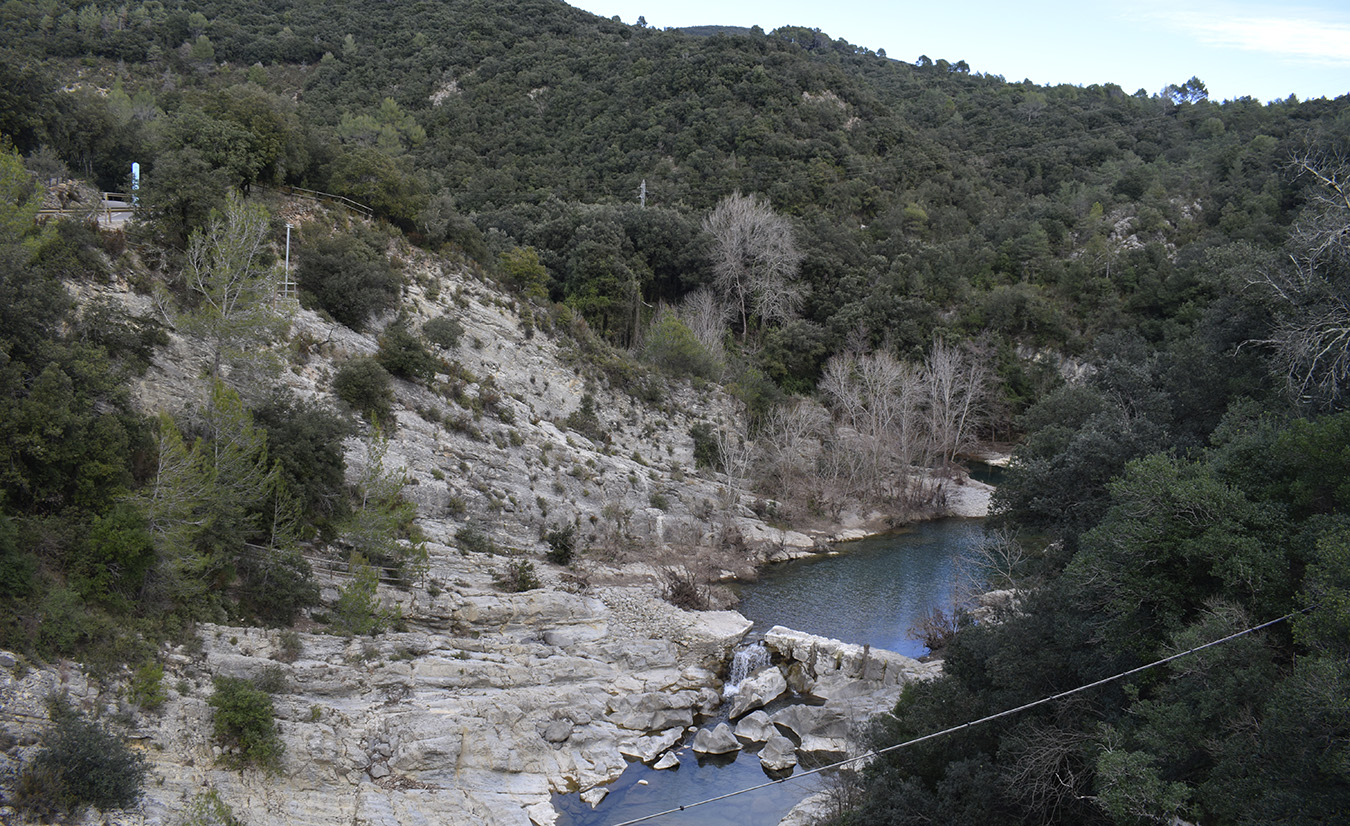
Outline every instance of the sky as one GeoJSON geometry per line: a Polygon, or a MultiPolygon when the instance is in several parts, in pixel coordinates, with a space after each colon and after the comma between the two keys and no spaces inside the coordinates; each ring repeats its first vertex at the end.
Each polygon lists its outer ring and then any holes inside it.
{"type": "Polygon", "coordinates": [[[659,28],[705,25],[759,26],[767,32],[784,25],[817,28],[834,38],[875,50],[884,49],[890,58],[912,63],[921,55],[953,62],[965,60],[973,72],[1001,76],[1013,83],[1027,78],[1040,85],[1115,83],[1131,94],[1141,88],[1150,94],[1199,76],[1214,101],[1250,97],[1265,102],[1294,95],[1301,99],[1350,95],[1350,0],[1314,0],[1286,3],[1263,0],[1148,0],[1056,2],[1041,0],[923,0],[909,3],[874,0],[566,0],[572,6],[633,25],[643,15],[648,25],[659,28]]]}

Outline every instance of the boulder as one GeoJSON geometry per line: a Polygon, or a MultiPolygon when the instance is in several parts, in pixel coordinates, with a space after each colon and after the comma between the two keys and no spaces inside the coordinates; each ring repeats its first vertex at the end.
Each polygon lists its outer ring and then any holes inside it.
{"type": "Polygon", "coordinates": [[[912,658],[890,651],[852,644],[793,630],[776,625],[765,636],[765,645],[789,664],[802,663],[802,677],[814,679],[830,677],[865,681],[880,685],[901,685],[914,679],[930,679],[934,674],[934,669],[912,658]]]}
{"type": "Polygon", "coordinates": [[[571,721],[560,719],[552,722],[545,729],[542,735],[544,740],[555,745],[563,743],[570,738],[574,727],[571,721]]]}
{"type": "Polygon", "coordinates": [[[754,624],[736,611],[708,611],[693,613],[686,617],[687,624],[680,631],[674,640],[683,652],[697,663],[707,668],[719,669],[754,624]]]}
{"type": "Polygon", "coordinates": [[[636,759],[646,763],[650,763],[663,753],[667,752],[670,748],[680,742],[684,735],[684,728],[674,728],[658,734],[639,737],[630,744],[620,746],[620,752],[626,757],[636,759]]]}
{"type": "Polygon", "coordinates": [[[760,762],[765,769],[775,772],[781,772],[795,767],[797,763],[796,747],[790,739],[780,734],[776,734],[768,740],[759,753],[760,762]]]}
{"type": "Polygon", "coordinates": [[[679,766],[680,761],[677,755],[672,751],[668,751],[658,760],[653,765],[653,769],[662,770],[673,768],[679,766]]]}
{"type": "Polygon", "coordinates": [[[866,697],[874,693],[878,689],[876,685],[865,681],[851,679],[834,675],[829,675],[813,681],[806,687],[805,692],[811,696],[829,703],[838,703],[866,697]]]}
{"type": "Polygon", "coordinates": [[[527,807],[525,811],[533,826],[555,826],[559,815],[550,802],[540,802],[527,807]]]}
{"type": "Polygon", "coordinates": [[[764,706],[781,696],[788,688],[786,679],[778,668],[771,667],[764,669],[741,684],[737,693],[732,700],[729,716],[734,720],[750,711],[764,706]]]}
{"type": "Polygon", "coordinates": [[[735,734],[738,739],[751,743],[763,743],[779,733],[773,724],[768,714],[761,710],[755,710],[740,720],[735,727],[735,734]]]}
{"type": "Polygon", "coordinates": [[[776,725],[791,732],[800,742],[799,748],[802,753],[823,757],[846,756],[850,749],[851,720],[842,709],[829,706],[814,706],[794,705],[775,713],[771,718],[776,725]]]}
{"type": "Polygon", "coordinates": [[[793,807],[785,817],[779,822],[778,826],[810,826],[828,818],[835,809],[837,803],[834,792],[828,790],[817,793],[806,798],[793,807]]]}
{"type": "Polygon", "coordinates": [[[692,747],[695,752],[706,754],[725,754],[738,751],[741,747],[731,727],[725,723],[720,723],[713,729],[700,729],[695,736],[692,747]]]}

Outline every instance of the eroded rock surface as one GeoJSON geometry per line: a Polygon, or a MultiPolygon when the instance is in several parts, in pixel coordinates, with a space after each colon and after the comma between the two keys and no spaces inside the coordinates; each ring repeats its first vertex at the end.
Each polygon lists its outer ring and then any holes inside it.
{"type": "MultiPolygon", "coordinates": [[[[734,645],[750,623],[730,616],[706,617],[670,609],[635,589],[610,599],[618,606],[636,606],[664,620],[651,636],[643,635],[640,611],[625,616],[599,599],[558,592],[440,597],[455,633],[420,630],[354,639],[302,633],[300,655],[292,662],[277,661],[283,650],[276,631],[203,625],[201,653],[166,650],[168,700],[159,713],[135,713],[131,735],[151,766],[150,793],[128,822],[168,825],[203,789],[215,789],[241,820],[255,826],[346,823],[535,824],[551,822],[549,798],[555,792],[601,789],[625,769],[629,757],[651,761],[681,740],[685,726],[721,703],[717,675],[703,665],[718,647],[734,645]],[[211,678],[220,675],[256,678],[270,673],[286,686],[272,697],[285,750],[278,776],[224,769],[211,736],[211,678]]],[[[33,669],[19,679],[12,669],[0,669],[0,702],[9,714],[29,714],[37,731],[45,719],[45,697],[62,691],[90,715],[121,711],[115,691],[98,691],[74,667],[33,669]]]]}

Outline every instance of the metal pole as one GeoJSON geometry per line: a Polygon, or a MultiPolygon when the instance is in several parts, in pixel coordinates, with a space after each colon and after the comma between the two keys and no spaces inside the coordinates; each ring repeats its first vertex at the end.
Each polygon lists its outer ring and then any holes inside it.
{"type": "Polygon", "coordinates": [[[290,265],[289,261],[290,257],[291,235],[292,225],[287,222],[286,229],[285,277],[283,287],[283,293],[285,298],[290,298],[291,288],[290,265]]]}

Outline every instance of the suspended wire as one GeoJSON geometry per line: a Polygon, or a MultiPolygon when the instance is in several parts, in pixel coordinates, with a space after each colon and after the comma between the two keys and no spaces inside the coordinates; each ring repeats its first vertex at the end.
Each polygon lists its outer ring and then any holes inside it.
{"type": "Polygon", "coordinates": [[[617,823],[612,826],[630,826],[770,787],[797,780],[878,756],[1009,716],[1142,672],[1277,624],[1313,610],[1318,605],[1312,605],[1300,610],[1141,666],[1086,684],[978,719],[892,745],[779,779],[744,788],[688,804],[617,823]]]}

